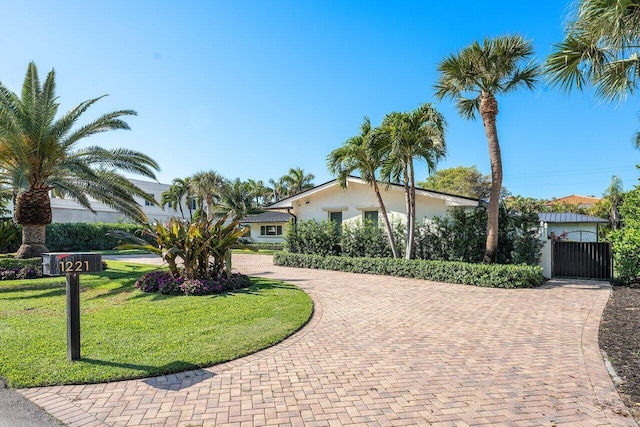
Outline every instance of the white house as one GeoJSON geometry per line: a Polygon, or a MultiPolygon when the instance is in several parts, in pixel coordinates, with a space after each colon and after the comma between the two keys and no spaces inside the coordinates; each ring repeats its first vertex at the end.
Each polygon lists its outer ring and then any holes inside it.
{"type": "MultiPolygon", "coordinates": [[[[370,219],[377,222],[380,214],[378,202],[374,190],[362,178],[348,177],[346,189],[341,188],[337,180],[333,180],[306,191],[282,200],[268,207],[267,209],[289,215],[251,218],[251,236],[256,241],[273,241],[282,242],[285,231],[291,218],[297,221],[315,220],[319,222],[324,221],[333,221],[339,224],[370,219]],[[268,217],[269,221],[259,221],[268,217]]],[[[454,207],[477,207],[480,200],[424,189],[416,189],[416,218],[419,223],[429,221],[434,217],[443,217],[454,207]]],[[[406,223],[406,208],[404,186],[380,184],[381,194],[389,217],[406,223]]]]}
{"type": "MultiPolygon", "coordinates": [[[[51,199],[52,217],[52,221],[57,223],[66,222],[72,222],[93,223],[98,222],[107,223],[130,222],[132,221],[121,213],[103,203],[90,199],[92,208],[97,212],[94,214],[73,200],[57,198],[52,195],[51,199]]],[[[135,198],[141,206],[143,211],[147,216],[151,223],[155,220],[164,221],[168,219],[172,216],[179,216],[179,213],[169,208],[165,210],[161,207],[150,203],[138,197],[135,198]]],[[[131,179],[130,181],[144,191],[152,195],[159,203],[161,194],[169,188],[169,184],[131,179]]],[[[11,205],[7,207],[13,212],[13,206],[11,205]]]]}

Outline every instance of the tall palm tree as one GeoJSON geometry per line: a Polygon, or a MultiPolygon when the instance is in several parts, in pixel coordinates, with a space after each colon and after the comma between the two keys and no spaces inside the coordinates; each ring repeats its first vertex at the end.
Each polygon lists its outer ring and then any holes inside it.
{"type": "Polygon", "coordinates": [[[377,172],[382,165],[382,156],[380,151],[374,149],[372,142],[372,138],[373,134],[369,118],[365,117],[361,126],[361,130],[360,135],[351,138],[344,142],[342,146],[332,151],[327,157],[327,164],[328,168],[333,174],[337,176],[338,181],[342,188],[346,188],[347,184],[347,179],[354,171],[358,171],[362,179],[372,187],[375,193],[386,228],[390,246],[394,258],[398,258],[398,253],[395,240],[384,202],[382,198],[377,178],[377,172]]]}
{"type": "Polygon", "coordinates": [[[221,215],[229,215],[234,220],[238,220],[243,218],[250,214],[262,212],[254,202],[252,194],[247,183],[243,182],[238,178],[232,181],[227,181],[223,184],[218,204],[214,210],[221,215]]]}
{"type": "Polygon", "coordinates": [[[266,187],[263,181],[261,180],[256,181],[250,178],[247,182],[248,187],[251,194],[255,199],[256,206],[266,206],[266,199],[271,196],[272,191],[270,188],[266,187]]]}
{"type": "Polygon", "coordinates": [[[306,174],[302,168],[297,167],[295,168],[291,168],[287,174],[280,179],[285,184],[288,191],[288,196],[292,196],[300,193],[314,187],[314,185],[312,182],[315,177],[313,174],[306,174]]]}
{"type": "Polygon", "coordinates": [[[51,71],[41,86],[36,66],[32,61],[28,66],[20,97],[0,83],[0,169],[5,177],[11,177],[11,185],[15,192],[14,220],[23,226],[22,244],[15,257],[35,257],[48,250],[45,245],[45,225],[51,223],[52,217],[49,192],[53,191],[56,195],[73,199],[94,213],[88,197],[101,202],[138,221],[146,222],[146,217],[134,196],[156,203],[151,195],[144,192],[117,172],[137,173],[155,180],[154,171],[160,170],[157,163],[142,153],[127,149],[115,149],[109,150],[95,146],[78,148],[78,143],[84,138],[95,134],[118,129],[129,129],[128,124],[120,117],[135,115],[133,110],[121,110],[105,114],[87,124],[74,128],[75,124],[84,112],[103,97],[91,99],[81,103],[60,118],[56,118],[59,106],[55,92],[55,71],[51,71]]]}
{"type": "Polygon", "coordinates": [[[190,183],[192,192],[205,201],[207,208],[207,218],[210,219],[213,217],[214,205],[216,204],[220,197],[222,186],[224,182],[224,178],[215,171],[202,171],[192,175],[190,183]]]}
{"type": "Polygon", "coordinates": [[[454,99],[459,113],[465,119],[475,119],[477,112],[482,118],[488,145],[491,168],[491,189],[488,209],[487,238],[483,262],[488,263],[495,262],[496,252],[498,245],[499,201],[503,178],[501,154],[496,124],[496,117],[498,113],[498,104],[496,96],[510,92],[524,86],[531,90],[535,87],[539,74],[539,67],[531,60],[533,49],[530,42],[519,36],[502,36],[491,39],[485,39],[482,44],[475,42],[459,52],[444,59],[439,65],[440,78],[435,87],[437,98],[450,97],[454,99]]]}
{"type": "Polygon", "coordinates": [[[446,155],[445,135],[446,121],[443,115],[430,103],[425,103],[413,111],[406,113],[394,112],[386,115],[381,126],[374,137],[376,149],[384,154],[384,164],[382,170],[382,176],[386,181],[395,182],[402,181],[405,191],[405,196],[407,215],[407,234],[405,258],[412,259],[414,251],[416,210],[415,193],[415,160],[426,160],[429,174],[434,170],[438,161],[446,155]]]}
{"type": "Polygon", "coordinates": [[[554,50],[545,63],[545,70],[551,82],[568,91],[574,87],[581,90],[589,86],[595,86],[597,95],[606,100],[623,99],[626,95],[636,93],[640,80],[640,43],[640,0],[580,0],[577,10],[577,17],[567,25],[564,41],[554,45],[554,50]]]}

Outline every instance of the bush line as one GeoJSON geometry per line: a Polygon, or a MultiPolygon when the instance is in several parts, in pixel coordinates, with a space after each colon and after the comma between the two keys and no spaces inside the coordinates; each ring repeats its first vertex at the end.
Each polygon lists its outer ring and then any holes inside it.
{"type": "Polygon", "coordinates": [[[322,256],[283,252],[274,254],[273,261],[275,265],[284,266],[332,270],[350,272],[414,278],[441,282],[499,288],[530,288],[542,285],[545,281],[542,272],[542,268],[538,266],[492,264],[476,264],[460,262],[377,258],[353,258],[334,256],[322,256]]]}

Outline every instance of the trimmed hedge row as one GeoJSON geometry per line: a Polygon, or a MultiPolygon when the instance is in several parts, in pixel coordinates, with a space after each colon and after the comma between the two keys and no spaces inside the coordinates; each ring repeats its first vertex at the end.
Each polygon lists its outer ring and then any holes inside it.
{"type": "Polygon", "coordinates": [[[107,231],[118,230],[133,234],[140,235],[141,225],[122,223],[53,223],[46,226],[46,246],[51,252],[64,251],[110,250],[119,244],[118,239],[107,235],[107,231]]]}
{"type": "Polygon", "coordinates": [[[442,282],[499,288],[528,288],[540,286],[545,282],[542,272],[542,268],[537,266],[493,264],[489,265],[458,262],[377,258],[353,258],[334,256],[323,256],[281,252],[274,254],[273,261],[275,265],[284,266],[321,269],[415,278],[442,282]]]}

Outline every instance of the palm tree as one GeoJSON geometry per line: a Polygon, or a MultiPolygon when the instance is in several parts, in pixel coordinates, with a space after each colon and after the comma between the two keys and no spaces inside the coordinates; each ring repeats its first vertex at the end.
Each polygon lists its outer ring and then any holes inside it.
{"type": "Polygon", "coordinates": [[[434,170],[438,161],[446,155],[445,134],[446,122],[444,116],[429,103],[425,103],[412,112],[404,113],[394,112],[386,115],[381,126],[374,137],[376,149],[384,155],[384,164],[382,170],[382,178],[389,182],[397,182],[402,181],[405,191],[405,195],[407,215],[407,237],[405,257],[411,260],[414,252],[416,208],[415,197],[415,173],[414,160],[425,160],[430,174],[434,170]]]}
{"type": "Polygon", "coordinates": [[[192,207],[191,203],[192,199],[192,194],[190,186],[191,178],[180,179],[182,178],[176,178],[165,192],[162,193],[160,203],[162,207],[169,205],[170,208],[174,210],[179,210],[179,211],[183,220],[184,218],[183,201],[186,202],[190,215],[192,219],[192,207]]]}
{"type": "Polygon", "coordinates": [[[619,230],[621,223],[621,217],[619,212],[619,208],[622,204],[624,200],[624,193],[622,180],[616,176],[612,176],[609,187],[604,191],[604,196],[610,203],[610,222],[613,231],[619,230]]]}
{"type": "Polygon", "coordinates": [[[199,197],[204,200],[207,206],[207,218],[210,219],[213,217],[214,204],[218,201],[224,181],[224,178],[215,171],[202,171],[195,174],[191,177],[190,187],[192,192],[199,197]]]}
{"type": "Polygon", "coordinates": [[[284,183],[287,189],[287,196],[292,196],[300,193],[314,187],[314,185],[312,182],[315,177],[313,174],[305,174],[302,168],[296,167],[298,168],[291,168],[287,174],[281,178],[281,182],[284,183]]]}
{"type": "Polygon", "coordinates": [[[248,187],[251,194],[255,199],[256,206],[266,206],[266,199],[270,197],[272,192],[270,188],[266,187],[263,181],[261,180],[256,181],[250,178],[247,182],[248,187]]]}
{"type": "Polygon", "coordinates": [[[284,182],[282,176],[277,182],[273,179],[269,179],[269,183],[271,186],[272,200],[276,203],[286,196],[287,192],[286,186],[284,182]]]}
{"type": "Polygon", "coordinates": [[[459,114],[465,119],[475,119],[477,111],[482,118],[488,144],[491,167],[491,187],[488,211],[486,248],[483,263],[490,263],[495,261],[498,239],[499,201],[503,179],[501,155],[496,124],[496,117],[498,113],[498,103],[495,96],[510,92],[524,86],[531,90],[535,87],[539,73],[539,67],[529,59],[534,55],[531,43],[519,36],[503,36],[492,39],[485,39],[482,45],[476,41],[456,54],[446,58],[439,64],[440,78],[435,87],[437,98],[452,97],[455,101],[459,114]]]}
{"type": "Polygon", "coordinates": [[[554,52],[546,59],[545,70],[551,82],[568,91],[574,87],[580,90],[593,85],[598,96],[606,100],[622,99],[629,94],[634,94],[638,88],[640,60],[639,52],[640,30],[640,0],[581,0],[577,9],[577,18],[568,24],[564,41],[554,45],[554,52]]]}
{"type": "Polygon", "coordinates": [[[249,190],[249,186],[238,178],[232,181],[227,181],[223,184],[218,204],[215,209],[218,214],[225,215],[230,215],[233,220],[240,220],[248,215],[261,212],[253,200],[253,196],[249,190]]]}
{"type": "Polygon", "coordinates": [[[327,165],[329,170],[336,176],[342,188],[346,188],[347,184],[347,178],[355,171],[359,171],[361,176],[373,189],[376,195],[382,216],[384,220],[391,249],[394,258],[398,258],[398,254],[395,240],[384,202],[382,198],[376,175],[378,170],[382,165],[382,158],[381,153],[373,148],[372,141],[373,134],[369,118],[365,117],[361,126],[361,130],[360,135],[351,138],[344,142],[342,146],[332,151],[327,157],[327,165]]]}
{"type": "Polygon", "coordinates": [[[147,218],[133,196],[141,197],[152,203],[156,203],[151,195],[145,193],[118,172],[134,173],[155,179],[154,171],[160,170],[157,163],[142,153],[126,149],[115,149],[109,150],[94,146],[78,148],[78,143],[84,138],[98,133],[119,129],[129,129],[128,124],[120,117],[136,115],[133,110],[120,110],[103,115],[87,124],[74,129],[75,124],[84,112],[103,97],[84,101],[58,119],[56,117],[59,105],[55,93],[55,71],[51,71],[41,86],[36,66],[32,61],[28,66],[20,97],[0,83],[0,170],[5,177],[9,177],[15,196],[14,220],[23,226],[22,245],[16,254],[16,258],[35,257],[48,250],[45,245],[45,225],[51,223],[52,217],[49,192],[53,191],[56,195],[73,199],[94,213],[88,197],[103,203],[140,222],[146,222],[147,218]]]}

